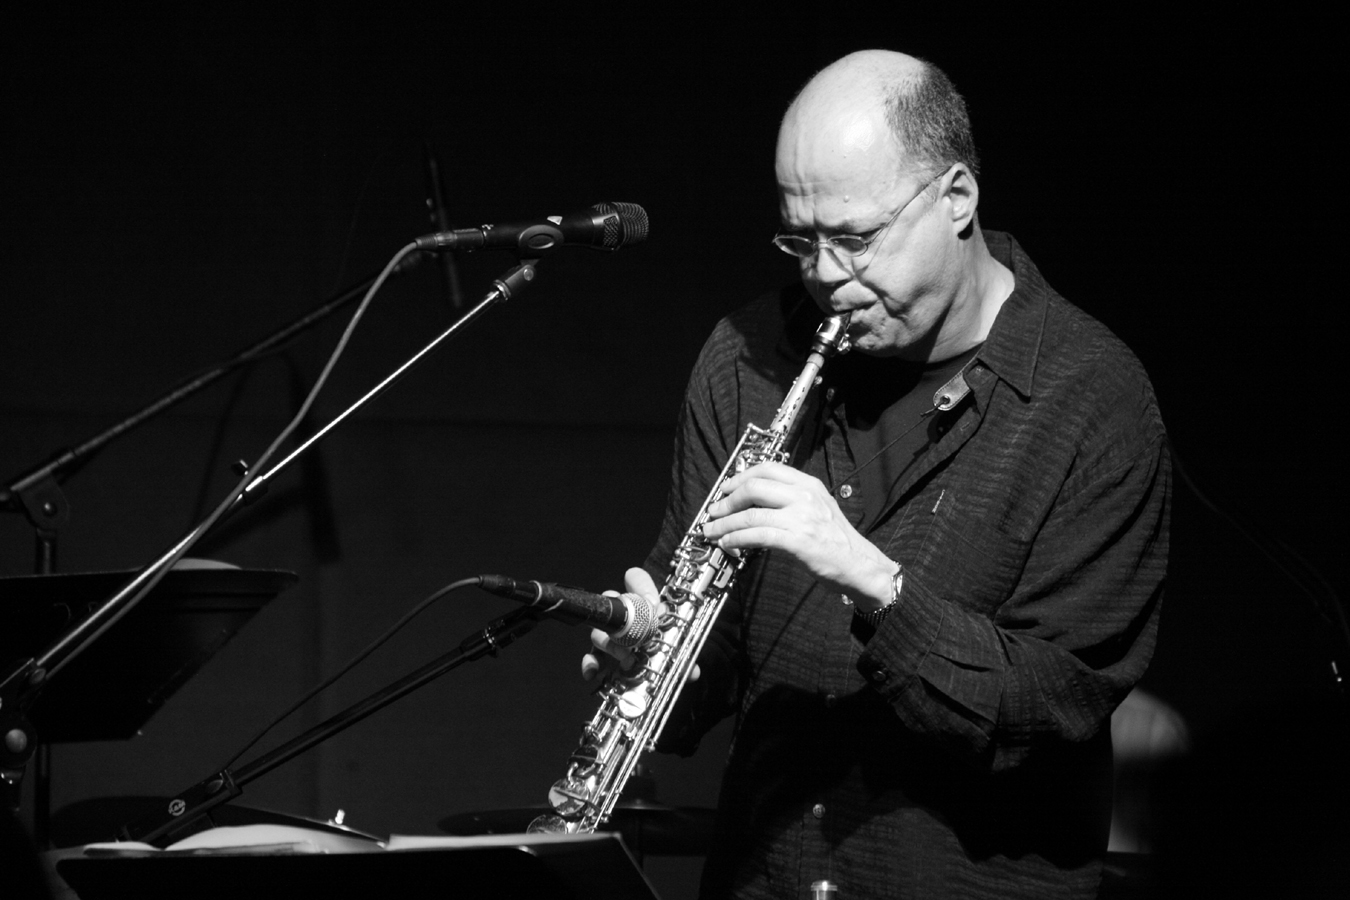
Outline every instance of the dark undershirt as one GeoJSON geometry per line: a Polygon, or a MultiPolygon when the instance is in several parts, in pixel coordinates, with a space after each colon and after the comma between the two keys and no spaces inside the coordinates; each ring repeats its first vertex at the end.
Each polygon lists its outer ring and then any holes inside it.
{"type": "Polygon", "coordinates": [[[836,483],[851,482],[860,491],[865,510],[862,521],[853,524],[864,532],[883,515],[890,490],[906,471],[939,437],[933,395],[977,354],[980,344],[955,357],[926,365],[897,359],[849,355],[840,360],[835,400],[847,423],[847,441],[852,458],[832,474],[836,483]]]}

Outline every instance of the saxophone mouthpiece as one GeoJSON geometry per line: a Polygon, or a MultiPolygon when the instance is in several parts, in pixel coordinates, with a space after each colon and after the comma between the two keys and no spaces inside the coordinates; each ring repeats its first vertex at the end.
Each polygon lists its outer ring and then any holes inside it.
{"type": "Polygon", "coordinates": [[[818,328],[812,346],[812,352],[817,353],[826,358],[833,355],[846,353],[852,346],[847,334],[847,330],[851,317],[851,311],[826,317],[818,328]]]}

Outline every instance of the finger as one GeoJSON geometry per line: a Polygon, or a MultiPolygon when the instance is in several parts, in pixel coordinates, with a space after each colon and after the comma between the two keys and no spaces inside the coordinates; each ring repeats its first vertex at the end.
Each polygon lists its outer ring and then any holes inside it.
{"type": "Polygon", "coordinates": [[[745,481],[737,488],[725,494],[721,499],[710,505],[708,511],[710,519],[717,519],[736,512],[754,507],[783,508],[793,504],[810,500],[810,494],[801,487],[793,485],[788,485],[768,479],[759,478],[745,481]]]}
{"type": "Polygon", "coordinates": [[[642,568],[635,567],[629,569],[625,574],[625,586],[628,592],[625,596],[632,602],[641,602],[645,600],[650,606],[653,623],[661,623],[668,611],[666,606],[661,600],[659,591],[651,575],[642,568]]]}
{"type": "Polygon", "coordinates": [[[788,484],[800,484],[805,481],[816,480],[814,477],[784,464],[776,462],[762,462],[730,477],[722,486],[723,493],[730,493],[748,481],[757,478],[788,484]]]}
{"type": "Polygon", "coordinates": [[[633,567],[626,571],[624,577],[625,590],[631,593],[638,594],[652,600],[656,600],[659,596],[659,591],[651,575],[643,569],[638,567],[633,567]]]}
{"type": "MultiPolygon", "coordinates": [[[[749,529],[769,529],[783,531],[789,527],[788,516],[779,509],[760,507],[751,507],[708,522],[704,525],[704,536],[724,548],[734,545],[725,543],[727,537],[749,529]]],[[[743,543],[738,543],[733,546],[751,546],[743,543]]]]}
{"type": "Polygon", "coordinates": [[[631,669],[635,661],[635,655],[631,650],[620,643],[610,634],[600,629],[593,629],[591,633],[591,641],[595,648],[618,662],[621,668],[625,670],[631,669]]]}
{"type": "Polygon", "coordinates": [[[601,690],[622,672],[622,665],[614,658],[604,654],[586,654],[582,661],[582,678],[593,685],[593,693],[601,690]]]}
{"type": "Polygon", "coordinates": [[[746,550],[775,549],[784,550],[795,557],[801,558],[796,548],[801,547],[801,541],[798,536],[787,530],[769,525],[749,525],[745,527],[736,527],[716,539],[717,546],[724,551],[736,555],[746,550]]]}

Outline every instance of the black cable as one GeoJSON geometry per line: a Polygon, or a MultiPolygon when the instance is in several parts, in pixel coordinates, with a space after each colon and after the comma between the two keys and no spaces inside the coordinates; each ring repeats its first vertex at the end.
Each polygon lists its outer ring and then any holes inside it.
{"type": "Polygon", "coordinates": [[[232,766],[250,749],[274,728],[321,692],[329,687],[391,638],[433,603],[455,590],[469,586],[475,586],[481,583],[481,575],[454,582],[441,588],[422,600],[392,626],[344,665],[335,673],[308,692],[258,732],[216,771],[224,771],[232,766]]]}
{"type": "Polygon", "coordinates": [[[92,632],[76,637],[76,633],[68,634],[57,646],[44,653],[44,661],[54,656],[59,657],[51,664],[45,676],[50,677],[74,659],[81,649],[90,645],[130,611],[164,576],[246,493],[247,486],[258,476],[283,442],[292,434],[306,415],[344,351],[357,325],[363,317],[375,295],[404,258],[416,249],[415,243],[409,243],[397,252],[368,289],[313,386],[298,411],[214,510],[199,525],[143,570],[123,590],[125,596],[135,595],[106,617],[92,632]],[[71,640],[79,640],[72,650],[66,644],[71,640]]]}
{"type": "Polygon", "coordinates": [[[1222,508],[1205,494],[1191,477],[1174,447],[1172,453],[1173,468],[1182,482],[1204,507],[1235,530],[1263,555],[1277,570],[1311,601],[1316,612],[1326,623],[1338,632],[1343,648],[1350,652],[1350,622],[1337,592],[1326,577],[1290,546],[1277,538],[1266,536],[1222,508]]]}
{"type": "Polygon", "coordinates": [[[370,162],[365,178],[353,204],[345,240],[341,253],[331,293],[335,293],[340,288],[345,270],[349,260],[363,205],[378,166],[395,145],[397,139],[390,137],[370,162]]]}
{"type": "MultiPolygon", "coordinates": [[[[226,429],[231,412],[241,397],[243,389],[252,371],[251,364],[288,349],[298,339],[298,333],[288,340],[269,347],[261,351],[242,356],[238,361],[242,374],[232,391],[223,411],[218,417],[219,423],[210,448],[208,461],[190,521],[195,522],[201,518],[201,508],[205,505],[219,452],[224,442],[226,429]]],[[[335,294],[339,291],[350,254],[362,207],[377,166],[393,145],[392,139],[377,154],[369,166],[365,178],[353,204],[344,245],[340,256],[333,287],[329,294],[335,294]]],[[[186,384],[217,368],[213,365],[198,370],[179,382],[186,384]]]]}
{"type": "Polygon", "coordinates": [[[239,368],[239,374],[230,390],[223,408],[216,415],[216,424],[209,448],[204,474],[194,501],[188,523],[189,528],[204,516],[204,509],[209,501],[212,477],[224,446],[229,425],[232,421],[235,408],[243,396],[245,388],[254,371],[251,364],[254,360],[250,360],[250,365],[239,368]]]}

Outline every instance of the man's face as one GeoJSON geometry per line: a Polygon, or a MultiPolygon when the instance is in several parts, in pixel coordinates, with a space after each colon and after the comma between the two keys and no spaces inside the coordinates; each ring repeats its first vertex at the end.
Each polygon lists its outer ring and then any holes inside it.
{"type": "Polygon", "coordinates": [[[802,281],[825,313],[853,311],[849,332],[856,350],[868,354],[926,359],[931,342],[950,308],[954,282],[949,233],[942,228],[941,197],[935,202],[932,195],[945,184],[940,176],[934,189],[923,191],[928,175],[905,173],[898,151],[882,123],[865,121],[866,117],[824,138],[803,129],[800,138],[787,133],[780,140],[777,163],[783,231],[818,241],[845,234],[876,238],[862,255],[850,258],[823,246],[800,261],[802,281]]]}

